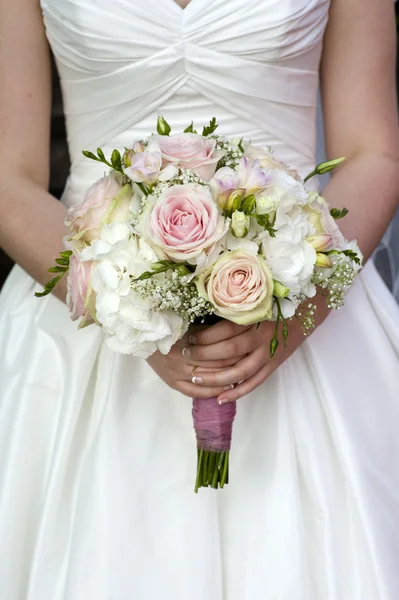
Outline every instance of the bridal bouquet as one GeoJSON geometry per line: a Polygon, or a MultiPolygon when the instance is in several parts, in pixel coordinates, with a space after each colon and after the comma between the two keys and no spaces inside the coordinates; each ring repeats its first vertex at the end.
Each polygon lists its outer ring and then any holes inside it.
{"type": "MultiPolygon", "coordinates": [[[[330,208],[321,196],[306,189],[305,180],[336,167],[343,159],[322,163],[303,181],[297,172],[277,159],[270,148],[255,147],[243,140],[229,140],[215,133],[217,126],[215,118],[198,134],[191,125],[182,133],[171,135],[168,123],[160,116],[157,126],[157,133],[136,142],[122,154],[116,149],[108,160],[100,148],[96,154],[85,151],[84,156],[107,165],[110,171],[89,189],[81,203],[70,207],[66,223],[71,230],[65,241],[66,248],[49,271],[56,275],[37,296],[47,295],[64,275],[68,274],[68,304],[73,320],[80,319],[79,328],[95,323],[103,328],[107,344],[114,351],[146,358],[158,350],[166,355],[193,323],[210,323],[209,319],[222,318],[245,326],[267,320],[275,322],[273,337],[270,341],[270,355],[274,355],[281,341],[286,344],[291,318],[299,318],[306,333],[314,324],[315,307],[310,301],[318,288],[324,290],[330,307],[339,309],[361,263],[361,254],[355,242],[346,242],[336,222],[348,211],[330,208]]],[[[215,398],[207,400],[193,399],[193,418],[197,437],[198,459],[195,492],[200,486],[223,487],[228,481],[229,453],[236,407],[234,402],[219,406],[215,398]]]]}

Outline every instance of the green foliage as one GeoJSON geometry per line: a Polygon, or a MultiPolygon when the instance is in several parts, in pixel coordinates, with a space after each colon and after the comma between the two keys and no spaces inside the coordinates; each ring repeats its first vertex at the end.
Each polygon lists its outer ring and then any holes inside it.
{"type": "Polygon", "coordinates": [[[95,161],[100,162],[104,164],[110,168],[124,175],[122,164],[121,156],[119,151],[115,149],[112,153],[111,158],[111,163],[106,159],[104,154],[101,148],[97,148],[97,156],[93,153],[86,150],[82,151],[82,153],[85,157],[95,161]]]}
{"type": "Polygon", "coordinates": [[[208,126],[204,126],[202,133],[202,136],[206,136],[204,137],[211,135],[218,127],[218,125],[215,117],[213,117],[210,122],[208,126]]]}
{"type": "Polygon", "coordinates": [[[54,288],[68,271],[69,267],[70,258],[72,254],[72,251],[64,251],[60,253],[60,258],[55,259],[56,266],[52,267],[47,270],[50,273],[58,273],[58,275],[46,283],[42,292],[36,292],[35,295],[37,297],[43,297],[51,293],[54,288]]]}
{"type": "Polygon", "coordinates": [[[276,231],[273,227],[274,221],[272,222],[270,221],[270,217],[268,214],[262,215],[252,214],[251,216],[255,217],[257,221],[258,224],[266,230],[267,230],[270,236],[274,238],[276,233],[276,231]]]}
{"type": "Polygon", "coordinates": [[[165,260],[161,260],[151,265],[151,271],[147,271],[141,274],[138,278],[134,279],[134,281],[141,281],[149,279],[158,274],[165,272],[169,270],[177,270],[181,276],[187,275],[192,272],[186,265],[182,264],[178,264],[165,260]]]}
{"type": "Polygon", "coordinates": [[[345,208],[342,209],[332,208],[330,211],[331,216],[336,220],[343,218],[347,215],[349,211],[345,208]]]}
{"type": "Polygon", "coordinates": [[[197,134],[197,132],[194,128],[194,124],[192,121],[191,123],[184,131],[184,133],[193,133],[197,134]]]}

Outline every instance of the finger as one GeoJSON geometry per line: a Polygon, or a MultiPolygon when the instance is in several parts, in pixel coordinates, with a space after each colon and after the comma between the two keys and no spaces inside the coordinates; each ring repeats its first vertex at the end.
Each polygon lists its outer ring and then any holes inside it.
{"type": "Polygon", "coordinates": [[[182,356],[180,353],[179,358],[179,364],[188,364],[191,368],[196,367],[201,368],[206,368],[221,369],[235,365],[238,361],[243,359],[247,355],[238,356],[227,359],[208,361],[197,361],[189,359],[185,361],[182,360],[182,356]]]}
{"type": "Polygon", "coordinates": [[[228,339],[208,345],[190,345],[183,348],[182,353],[185,358],[196,361],[212,361],[233,358],[251,353],[259,344],[259,340],[254,328],[250,328],[242,333],[228,339]]]}
{"type": "Polygon", "coordinates": [[[254,325],[245,326],[236,324],[230,321],[222,320],[219,322],[202,330],[193,331],[189,336],[190,343],[200,345],[208,345],[217,343],[240,334],[250,329],[254,325]]]}
{"type": "Polygon", "coordinates": [[[179,381],[176,387],[179,392],[191,398],[215,398],[222,393],[232,389],[232,385],[220,386],[199,386],[194,384],[189,381],[179,381]]]}
{"type": "Polygon", "coordinates": [[[268,361],[268,353],[265,347],[260,347],[253,352],[234,366],[215,373],[208,373],[198,368],[195,373],[197,385],[203,386],[224,386],[229,384],[233,384],[241,382],[251,377],[265,365],[268,361]]]}
{"type": "Polygon", "coordinates": [[[260,370],[251,377],[236,386],[235,388],[225,392],[218,396],[218,402],[221,404],[238,400],[251,392],[261,385],[269,376],[271,372],[270,369],[270,365],[265,364],[260,370]]]}

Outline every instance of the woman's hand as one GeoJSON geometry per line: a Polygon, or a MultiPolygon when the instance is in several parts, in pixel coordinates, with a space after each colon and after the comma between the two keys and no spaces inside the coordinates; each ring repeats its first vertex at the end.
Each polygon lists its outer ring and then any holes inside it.
{"type": "MultiPolygon", "coordinates": [[[[199,367],[195,371],[195,382],[197,389],[223,387],[235,384],[234,388],[224,390],[218,394],[218,402],[223,403],[236,400],[251,392],[264,382],[303,342],[305,338],[300,324],[294,319],[288,323],[289,335],[285,349],[281,340],[280,345],[274,357],[270,359],[270,341],[273,336],[275,323],[265,321],[258,326],[244,327],[238,326],[228,321],[222,321],[213,326],[198,332],[189,339],[190,344],[183,349],[183,354],[196,364],[202,361],[218,361],[223,358],[227,361],[236,357],[240,357],[232,366],[212,371],[199,367]]],[[[324,297],[311,300],[317,306],[316,315],[316,325],[320,324],[329,313],[324,297]]]]}
{"type": "MultiPolygon", "coordinates": [[[[164,355],[159,352],[157,352],[150,357],[147,362],[164,382],[170,387],[189,397],[209,398],[218,396],[225,391],[231,390],[233,386],[231,383],[219,385],[195,385],[196,370],[200,368],[202,373],[217,373],[225,368],[229,368],[237,363],[242,357],[237,355],[231,356],[227,358],[223,356],[219,359],[214,360],[210,351],[211,359],[198,359],[191,357],[189,351],[195,338],[203,328],[199,327],[191,327],[188,333],[179,341],[174,345],[168,355],[164,355]]],[[[238,331],[238,326],[231,324],[235,326],[229,329],[229,335],[234,335],[234,331],[238,331]]],[[[219,332],[219,341],[222,334],[222,332],[219,332]]]]}

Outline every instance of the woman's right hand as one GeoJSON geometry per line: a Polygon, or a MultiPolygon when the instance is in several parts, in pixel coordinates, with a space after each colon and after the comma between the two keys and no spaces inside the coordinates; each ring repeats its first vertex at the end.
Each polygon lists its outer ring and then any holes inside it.
{"type": "Polygon", "coordinates": [[[234,366],[242,357],[235,357],[232,359],[213,361],[204,361],[194,360],[184,356],[182,351],[190,345],[190,335],[194,333],[194,328],[190,328],[186,335],[173,346],[169,354],[164,355],[159,352],[155,353],[146,361],[163,381],[171,388],[191,398],[210,398],[215,397],[225,391],[232,389],[231,385],[219,387],[208,387],[194,384],[191,378],[195,377],[195,371],[196,367],[201,368],[201,371],[217,372],[227,367],[234,366]]]}

